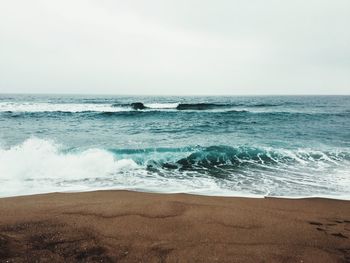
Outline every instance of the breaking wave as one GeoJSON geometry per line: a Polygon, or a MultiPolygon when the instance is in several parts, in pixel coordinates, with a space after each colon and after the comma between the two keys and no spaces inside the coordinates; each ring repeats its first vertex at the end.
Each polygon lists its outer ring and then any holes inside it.
{"type": "Polygon", "coordinates": [[[350,152],[345,149],[334,151],[324,151],[312,149],[299,149],[293,150],[240,146],[224,146],[168,148],[122,149],[72,149],[48,140],[31,138],[16,146],[0,148],[0,195],[4,196],[59,191],[76,191],[102,189],[125,189],[160,192],[181,192],[222,195],[259,196],[292,196],[296,197],[307,196],[345,196],[350,199],[350,180],[348,176],[350,164],[350,152]]]}

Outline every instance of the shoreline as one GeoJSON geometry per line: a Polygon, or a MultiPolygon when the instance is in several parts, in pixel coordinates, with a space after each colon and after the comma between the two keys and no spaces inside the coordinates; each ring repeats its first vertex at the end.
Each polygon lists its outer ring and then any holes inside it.
{"type": "Polygon", "coordinates": [[[0,261],[19,262],[37,260],[55,262],[65,261],[74,262],[78,261],[89,262],[150,262],[350,262],[350,201],[324,198],[309,198],[295,199],[268,197],[263,198],[206,196],[189,194],[170,194],[135,192],[120,190],[104,190],[102,191],[71,193],[56,193],[0,198],[0,261]]]}
{"type": "Polygon", "coordinates": [[[76,190],[60,191],[56,191],[33,193],[27,193],[16,195],[0,196],[0,200],[8,198],[27,197],[44,195],[57,194],[77,194],[81,193],[102,192],[114,191],[121,192],[130,192],[161,195],[179,195],[200,196],[204,197],[235,198],[260,199],[282,199],[293,200],[316,199],[321,199],[341,201],[350,201],[350,195],[324,195],[302,196],[273,196],[248,194],[244,195],[244,194],[239,195],[225,194],[206,193],[198,192],[166,192],[147,190],[134,189],[122,188],[95,188],[97,189],[76,190]]]}

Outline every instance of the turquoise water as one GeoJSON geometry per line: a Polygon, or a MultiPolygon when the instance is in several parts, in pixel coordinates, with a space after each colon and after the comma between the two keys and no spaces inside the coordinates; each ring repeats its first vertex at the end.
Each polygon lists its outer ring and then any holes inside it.
{"type": "Polygon", "coordinates": [[[0,196],[7,196],[58,191],[80,191],[102,189],[125,189],[166,193],[183,192],[210,195],[249,196],[279,196],[294,197],[317,196],[350,199],[350,96],[275,96],[253,97],[151,97],[55,95],[4,95],[0,96],[0,196]]]}

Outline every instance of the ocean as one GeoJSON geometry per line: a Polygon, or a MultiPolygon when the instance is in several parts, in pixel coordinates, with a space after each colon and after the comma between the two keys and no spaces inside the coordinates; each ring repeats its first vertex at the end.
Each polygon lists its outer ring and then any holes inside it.
{"type": "Polygon", "coordinates": [[[325,197],[350,200],[350,96],[224,96],[200,97],[144,96],[50,95],[21,95],[1,94],[0,99],[0,197],[53,192],[62,192],[116,189],[168,193],[188,193],[204,195],[261,197],[272,196],[297,198],[302,197],[325,197]]]}

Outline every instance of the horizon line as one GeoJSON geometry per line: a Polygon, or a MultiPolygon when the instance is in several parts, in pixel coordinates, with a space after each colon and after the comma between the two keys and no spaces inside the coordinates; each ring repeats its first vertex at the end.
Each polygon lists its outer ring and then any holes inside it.
{"type": "Polygon", "coordinates": [[[128,94],[106,93],[47,93],[33,92],[29,93],[25,92],[21,93],[22,92],[0,92],[0,95],[69,95],[78,96],[76,95],[97,96],[144,96],[144,97],[148,96],[163,97],[161,96],[180,97],[215,97],[224,96],[231,97],[229,96],[235,97],[233,96],[241,97],[248,96],[246,97],[253,96],[261,97],[266,96],[350,96],[350,92],[349,94],[331,94],[333,93],[325,94],[270,94],[128,94]]]}

